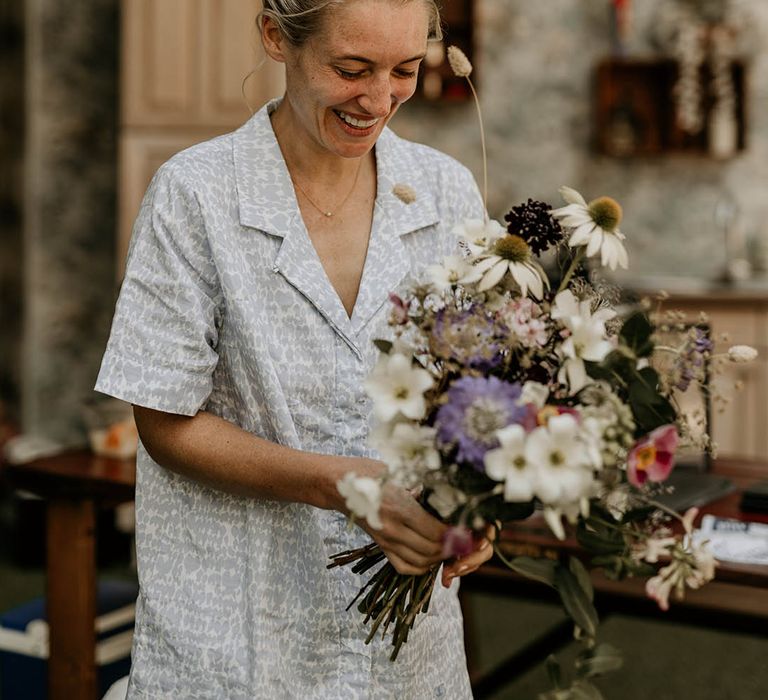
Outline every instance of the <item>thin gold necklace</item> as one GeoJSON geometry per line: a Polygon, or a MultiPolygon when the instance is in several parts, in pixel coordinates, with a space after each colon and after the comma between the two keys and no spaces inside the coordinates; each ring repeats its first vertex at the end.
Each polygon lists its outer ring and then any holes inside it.
{"type": "Polygon", "coordinates": [[[324,216],[329,218],[340,211],[349,198],[356,187],[361,169],[362,169],[362,160],[361,158],[354,180],[350,189],[341,202],[334,208],[335,212],[320,207],[308,194],[301,186],[295,178],[291,175],[291,180],[295,186],[304,196],[313,207],[324,216]]]}

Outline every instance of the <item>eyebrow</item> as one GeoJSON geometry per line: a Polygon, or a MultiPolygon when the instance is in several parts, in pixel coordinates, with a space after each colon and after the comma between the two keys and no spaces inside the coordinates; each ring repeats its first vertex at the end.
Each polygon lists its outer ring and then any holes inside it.
{"type": "MultiPolygon", "coordinates": [[[[361,56],[355,55],[342,55],[337,57],[336,60],[347,60],[359,62],[367,64],[372,64],[375,62],[370,59],[361,56]]],[[[401,61],[396,65],[400,65],[421,60],[426,56],[426,53],[423,53],[416,56],[401,61]]]]}

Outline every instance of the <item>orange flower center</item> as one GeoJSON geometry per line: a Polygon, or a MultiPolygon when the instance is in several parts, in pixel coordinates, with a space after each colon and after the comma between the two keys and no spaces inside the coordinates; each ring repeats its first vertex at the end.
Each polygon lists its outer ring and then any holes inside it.
{"type": "Polygon", "coordinates": [[[636,469],[644,472],[656,462],[656,448],[653,444],[638,449],[636,456],[636,469]]]}

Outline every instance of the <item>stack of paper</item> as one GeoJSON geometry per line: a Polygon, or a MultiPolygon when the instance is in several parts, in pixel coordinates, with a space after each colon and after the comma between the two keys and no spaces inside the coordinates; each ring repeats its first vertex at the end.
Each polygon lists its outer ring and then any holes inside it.
{"type": "Polygon", "coordinates": [[[710,515],[705,515],[702,519],[701,528],[694,533],[695,541],[709,540],[709,546],[716,559],[723,561],[768,565],[768,524],[720,518],[710,515]]]}

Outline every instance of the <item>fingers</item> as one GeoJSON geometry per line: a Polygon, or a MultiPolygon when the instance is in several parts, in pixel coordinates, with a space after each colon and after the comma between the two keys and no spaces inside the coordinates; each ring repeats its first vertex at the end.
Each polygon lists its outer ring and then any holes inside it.
{"type": "Polygon", "coordinates": [[[460,577],[471,573],[476,570],[493,556],[493,548],[491,545],[491,540],[487,537],[485,537],[478,542],[477,546],[473,552],[444,566],[442,574],[442,586],[449,587],[453,579],[458,576],[460,577]]]}

